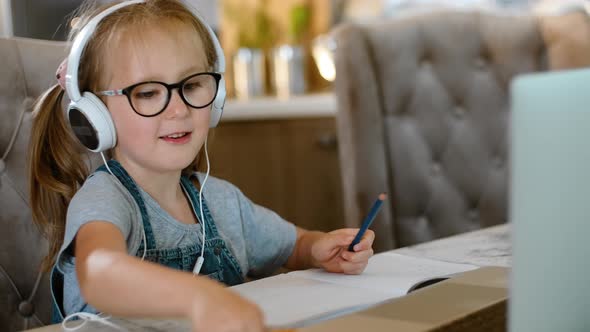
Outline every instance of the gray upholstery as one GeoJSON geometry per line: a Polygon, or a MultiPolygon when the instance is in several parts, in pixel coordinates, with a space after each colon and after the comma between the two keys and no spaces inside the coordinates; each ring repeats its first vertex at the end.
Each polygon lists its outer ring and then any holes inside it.
{"type": "Polygon", "coordinates": [[[338,128],[346,221],[347,226],[357,227],[380,191],[389,192],[389,198],[374,222],[377,251],[400,247],[506,222],[507,218],[508,153],[507,134],[509,115],[509,82],[517,74],[559,68],[583,66],[590,63],[588,17],[580,11],[557,17],[536,18],[532,16],[460,11],[437,11],[399,17],[388,21],[363,26],[349,25],[339,27],[334,34],[337,43],[335,88],[339,107],[338,128]]]}
{"type": "Polygon", "coordinates": [[[31,124],[31,108],[36,98],[55,81],[54,77],[57,66],[63,58],[65,53],[64,43],[24,39],[0,39],[0,164],[5,163],[5,168],[0,170],[0,331],[16,331],[48,323],[50,319],[50,299],[48,274],[43,274],[35,292],[35,286],[39,273],[40,262],[47,252],[47,243],[32,222],[30,209],[28,205],[28,191],[26,161],[31,124]],[[1,160],[10,144],[11,138],[19,122],[20,126],[13,144],[4,161],[1,160]],[[18,121],[24,108],[22,121],[18,121]]]}

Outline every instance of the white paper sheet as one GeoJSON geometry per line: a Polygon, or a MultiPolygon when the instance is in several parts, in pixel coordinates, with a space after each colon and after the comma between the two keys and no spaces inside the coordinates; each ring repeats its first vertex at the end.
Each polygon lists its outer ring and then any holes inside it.
{"type": "Polygon", "coordinates": [[[428,259],[405,256],[390,252],[378,254],[371,258],[366,270],[360,275],[348,275],[328,273],[320,270],[297,271],[279,275],[232,287],[237,292],[259,305],[265,314],[267,326],[274,327],[298,327],[359,310],[405,294],[415,283],[428,279],[471,270],[478,267],[471,265],[441,262],[428,259]]]}
{"type": "Polygon", "coordinates": [[[264,312],[267,326],[274,327],[298,327],[337,315],[355,311],[391,298],[390,294],[386,293],[328,283],[312,279],[301,278],[287,274],[279,275],[235,286],[231,288],[259,305],[264,312]]]}
{"type": "Polygon", "coordinates": [[[364,272],[360,275],[346,275],[330,273],[317,269],[292,272],[288,274],[304,278],[313,279],[354,288],[368,289],[383,293],[389,294],[393,297],[403,296],[416,283],[424,280],[472,270],[478,267],[472,265],[451,263],[422,258],[406,256],[391,252],[386,252],[373,256],[370,260],[368,265],[364,272]]]}
{"type": "Polygon", "coordinates": [[[428,243],[400,249],[396,250],[400,254],[419,257],[425,257],[438,260],[461,263],[471,264],[479,266],[495,266],[510,267],[512,264],[512,248],[510,238],[510,229],[508,224],[490,228],[434,241],[428,243]]]}

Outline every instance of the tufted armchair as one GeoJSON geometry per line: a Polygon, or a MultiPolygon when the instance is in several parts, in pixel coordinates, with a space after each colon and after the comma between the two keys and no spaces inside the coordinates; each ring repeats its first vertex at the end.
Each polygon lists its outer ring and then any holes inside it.
{"type": "Polygon", "coordinates": [[[32,119],[31,114],[33,103],[40,93],[54,83],[55,70],[65,55],[65,44],[61,42],[54,42],[26,39],[0,39],[0,58],[2,62],[0,69],[0,331],[15,331],[42,325],[50,321],[50,299],[48,273],[40,273],[40,262],[47,252],[47,243],[32,222],[31,213],[28,204],[28,190],[26,164],[27,152],[32,119]]]}
{"type": "Polygon", "coordinates": [[[339,108],[337,119],[346,221],[347,226],[357,227],[380,191],[386,191],[390,195],[374,223],[377,251],[415,244],[437,238],[507,222],[508,148],[507,131],[509,116],[509,82],[516,75],[522,73],[585,66],[590,64],[590,21],[584,11],[574,11],[557,16],[539,16],[445,10],[404,16],[366,26],[348,25],[340,27],[333,33],[338,47],[335,55],[337,74],[335,86],[339,108]]]}

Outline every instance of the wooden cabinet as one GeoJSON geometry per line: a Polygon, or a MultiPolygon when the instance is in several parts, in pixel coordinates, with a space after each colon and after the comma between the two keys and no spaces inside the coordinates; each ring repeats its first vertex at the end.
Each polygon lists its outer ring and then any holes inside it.
{"type": "Polygon", "coordinates": [[[224,122],[212,131],[209,150],[212,169],[212,175],[229,181],[241,189],[247,197],[256,203],[272,209],[284,218],[304,228],[327,231],[343,227],[343,215],[340,174],[334,117],[285,119],[224,122]]]}

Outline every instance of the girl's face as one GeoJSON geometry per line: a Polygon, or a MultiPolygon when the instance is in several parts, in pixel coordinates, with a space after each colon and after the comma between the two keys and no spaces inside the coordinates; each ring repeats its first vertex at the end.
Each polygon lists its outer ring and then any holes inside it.
{"type": "MultiPolygon", "coordinates": [[[[153,117],[144,117],[136,114],[125,96],[116,96],[106,97],[106,104],[112,116],[117,131],[117,144],[114,150],[114,155],[126,168],[141,169],[145,171],[160,172],[180,171],[191,163],[204,143],[208,130],[211,106],[199,109],[192,108],[185,104],[179,95],[180,91],[176,89],[172,91],[169,103],[162,113],[153,117]]],[[[134,84],[147,81],[158,81],[170,84],[177,83],[192,74],[208,71],[205,52],[200,38],[195,37],[197,32],[174,31],[155,27],[141,30],[141,35],[120,39],[108,53],[108,68],[111,74],[106,89],[122,89],[134,84]]]]}

